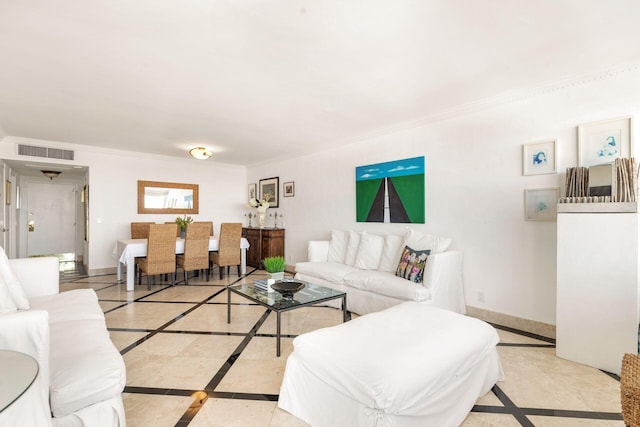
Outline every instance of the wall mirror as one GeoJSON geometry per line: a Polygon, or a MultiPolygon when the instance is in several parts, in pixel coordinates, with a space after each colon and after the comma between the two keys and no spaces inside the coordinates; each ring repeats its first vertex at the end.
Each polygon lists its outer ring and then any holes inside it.
{"type": "Polygon", "coordinates": [[[143,181],[138,180],[138,213],[143,214],[199,214],[199,207],[198,184],[193,184],[171,183],[165,182],[143,181]]]}

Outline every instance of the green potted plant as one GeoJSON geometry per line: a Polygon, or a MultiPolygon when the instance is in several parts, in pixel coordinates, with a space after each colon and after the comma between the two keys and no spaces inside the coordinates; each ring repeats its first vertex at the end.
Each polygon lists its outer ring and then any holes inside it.
{"type": "Polygon", "coordinates": [[[185,238],[187,225],[188,224],[193,222],[192,216],[188,216],[184,215],[186,216],[176,218],[175,221],[178,226],[180,230],[180,234],[182,238],[185,238]]]}
{"type": "Polygon", "coordinates": [[[284,257],[280,256],[276,256],[272,257],[267,257],[263,259],[264,268],[267,272],[268,279],[272,279],[275,281],[284,279],[284,271],[286,266],[286,262],[284,257]]]}

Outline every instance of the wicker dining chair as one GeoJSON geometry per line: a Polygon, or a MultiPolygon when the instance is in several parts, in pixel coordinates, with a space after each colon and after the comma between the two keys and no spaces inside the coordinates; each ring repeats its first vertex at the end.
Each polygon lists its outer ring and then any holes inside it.
{"type": "Polygon", "coordinates": [[[220,279],[222,279],[223,273],[223,267],[227,266],[227,275],[229,275],[229,267],[233,265],[237,266],[238,276],[241,275],[240,267],[241,261],[241,253],[240,244],[242,236],[242,223],[222,223],[220,228],[219,245],[218,252],[210,252],[210,265],[212,269],[214,264],[218,266],[220,279]]]}
{"type": "Polygon", "coordinates": [[[151,276],[161,274],[171,274],[172,287],[175,285],[176,257],[176,245],[175,224],[151,224],[149,227],[149,234],[147,248],[147,257],[136,261],[139,270],[138,275],[138,284],[141,284],[142,271],[147,274],[147,288],[151,290],[151,276]]]}
{"type": "Polygon", "coordinates": [[[206,281],[209,282],[209,251],[210,229],[210,224],[205,222],[201,223],[187,223],[184,254],[176,256],[177,267],[183,269],[185,285],[188,285],[188,271],[201,270],[205,270],[206,277],[206,281]]]}
{"type": "Polygon", "coordinates": [[[206,224],[209,226],[209,230],[210,236],[214,236],[213,222],[211,221],[196,221],[193,223],[206,224]]]}
{"type": "Polygon", "coordinates": [[[176,237],[180,237],[181,235],[181,231],[178,225],[175,221],[171,221],[173,222],[166,222],[163,224],[173,224],[176,228],[176,237]]]}
{"type": "Polygon", "coordinates": [[[155,222],[131,222],[130,226],[131,228],[131,239],[144,239],[148,238],[149,230],[149,225],[155,222]]]}

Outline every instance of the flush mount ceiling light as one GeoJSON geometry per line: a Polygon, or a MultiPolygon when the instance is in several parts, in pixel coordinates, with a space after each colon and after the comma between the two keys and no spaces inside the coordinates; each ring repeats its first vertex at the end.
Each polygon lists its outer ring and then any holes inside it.
{"type": "Polygon", "coordinates": [[[189,150],[189,154],[194,158],[202,160],[210,158],[212,156],[212,152],[206,150],[206,148],[202,147],[196,147],[189,150]]]}
{"type": "Polygon", "coordinates": [[[62,173],[59,171],[45,170],[41,170],[41,171],[45,176],[50,178],[50,180],[52,180],[60,175],[62,173]]]}

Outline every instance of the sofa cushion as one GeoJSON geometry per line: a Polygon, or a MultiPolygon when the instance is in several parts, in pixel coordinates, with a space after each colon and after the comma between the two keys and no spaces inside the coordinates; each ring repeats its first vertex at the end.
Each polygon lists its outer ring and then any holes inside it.
{"type": "Polygon", "coordinates": [[[10,266],[7,256],[4,250],[0,246],[0,272],[12,297],[18,309],[25,310],[30,308],[29,301],[17,277],[10,266]]]}
{"type": "Polygon", "coordinates": [[[405,245],[415,249],[416,250],[421,250],[430,249],[432,253],[438,253],[443,252],[448,249],[452,242],[451,238],[442,237],[424,233],[411,229],[410,228],[405,241],[405,245]]]}
{"type": "Polygon", "coordinates": [[[5,313],[14,312],[18,309],[12,296],[4,280],[0,274],[0,314],[5,313]]]}
{"type": "Polygon", "coordinates": [[[360,241],[360,232],[350,231],[349,234],[349,238],[344,263],[347,265],[352,266],[355,264],[355,260],[360,241]]]}
{"type": "Polygon", "coordinates": [[[345,261],[347,247],[349,236],[349,232],[341,230],[332,230],[330,244],[329,243],[328,259],[326,259],[330,262],[337,262],[344,263],[345,261]]]}
{"type": "Polygon", "coordinates": [[[382,254],[384,243],[384,237],[382,236],[362,232],[360,236],[360,240],[354,264],[354,267],[369,270],[374,270],[378,268],[382,254]]]}
{"type": "Polygon", "coordinates": [[[343,282],[344,277],[348,274],[358,270],[355,268],[341,263],[325,262],[301,262],[296,264],[296,272],[304,275],[322,278],[322,279],[340,284],[343,282]]]}
{"type": "Polygon", "coordinates": [[[97,295],[93,289],[77,289],[57,294],[37,297],[32,297],[30,301],[32,309],[37,309],[46,310],[49,314],[49,323],[65,322],[66,321],[87,319],[104,320],[104,314],[98,302],[97,295]]]}
{"type": "Polygon", "coordinates": [[[50,328],[50,397],[51,409],[54,417],[62,417],[93,404],[110,398],[122,392],[126,383],[126,369],[122,357],[109,338],[104,320],[87,319],[53,323],[50,328]]]}
{"type": "Polygon", "coordinates": [[[401,235],[393,235],[390,234],[386,235],[382,253],[378,269],[379,271],[394,272],[396,271],[404,245],[405,236],[401,235]]]}
{"type": "Polygon", "coordinates": [[[401,256],[401,258],[396,271],[396,276],[418,283],[422,282],[423,275],[428,256],[430,253],[430,249],[417,251],[406,245],[401,256]]]}
{"type": "Polygon", "coordinates": [[[431,291],[418,283],[411,282],[403,278],[395,276],[393,273],[368,270],[357,270],[350,273],[344,277],[344,284],[348,286],[403,300],[422,301],[427,301],[431,299],[431,291]]]}

